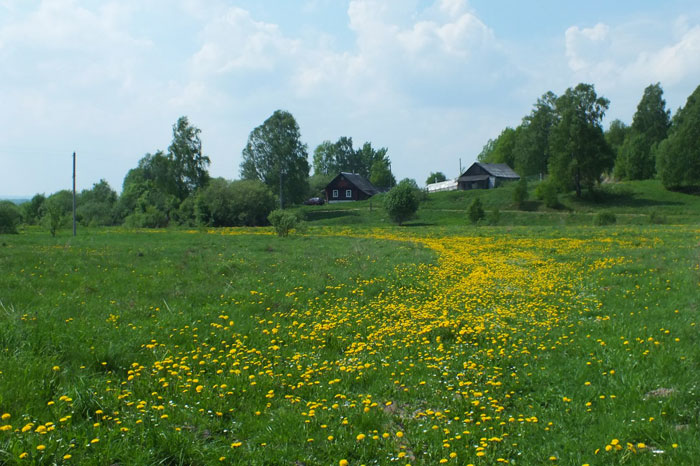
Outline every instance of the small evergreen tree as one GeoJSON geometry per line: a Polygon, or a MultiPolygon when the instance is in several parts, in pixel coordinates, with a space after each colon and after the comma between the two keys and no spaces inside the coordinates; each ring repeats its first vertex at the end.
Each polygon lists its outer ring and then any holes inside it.
{"type": "Polygon", "coordinates": [[[475,198],[472,202],[468,210],[468,215],[471,223],[476,224],[481,220],[485,219],[485,212],[482,204],[479,198],[475,198]]]}
{"type": "Polygon", "coordinates": [[[513,193],[514,195],[514,201],[518,209],[523,209],[524,205],[528,198],[528,190],[527,181],[525,178],[521,178],[516,185],[513,193]]]}

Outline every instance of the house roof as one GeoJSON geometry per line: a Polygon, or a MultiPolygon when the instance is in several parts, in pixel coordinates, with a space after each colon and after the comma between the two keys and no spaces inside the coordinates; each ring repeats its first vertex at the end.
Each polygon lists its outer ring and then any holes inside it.
{"type": "Polygon", "coordinates": [[[340,172],[340,174],[330,182],[333,183],[339,176],[343,176],[350,182],[358,189],[368,195],[371,196],[379,193],[380,191],[365,178],[358,174],[346,172],[340,172]]]}
{"type": "Polygon", "coordinates": [[[516,179],[520,177],[515,171],[506,164],[489,164],[477,162],[475,164],[479,165],[483,169],[493,176],[501,178],[514,178],[516,179]]]}

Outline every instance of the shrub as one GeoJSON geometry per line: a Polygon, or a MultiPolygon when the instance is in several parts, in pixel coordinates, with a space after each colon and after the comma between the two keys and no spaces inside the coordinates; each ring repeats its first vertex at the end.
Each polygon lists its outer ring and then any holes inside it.
{"type": "Polygon", "coordinates": [[[595,216],[594,221],[595,225],[600,226],[610,225],[616,223],[616,215],[611,212],[600,212],[595,216]]]}
{"type": "Polygon", "coordinates": [[[546,207],[555,208],[559,207],[558,193],[556,185],[552,181],[549,180],[541,182],[536,188],[535,191],[535,196],[539,199],[543,201],[546,207]]]}
{"type": "Polygon", "coordinates": [[[475,198],[469,207],[468,212],[468,216],[471,222],[471,223],[475,224],[484,219],[485,217],[485,212],[482,204],[479,198],[475,198]]]}
{"type": "Polygon", "coordinates": [[[257,226],[265,224],[269,214],[274,208],[275,198],[269,188],[262,182],[250,180],[228,181],[222,178],[218,178],[210,181],[208,185],[198,193],[195,202],[195,210],[197,221],[200,225],[219,227],[224,226],[257,226]]]}
{"type": "Polygon", "coordinates": [[[518,209],[522,209],[524,206],[528,198],[528,190],[527,181],[525,178],[521,178],[517,183],[513,192],[514,201],[518,209]]]}
{"type": "Polygon", "coordinates": [[[284,210],[277,209],[272,211],[268,216],[268,220],[275,230],[278,236],[285,237],[289,235],[290,231],[294,229],[298,225],[299,221],[298,217],[294,213],[284,210]]]}
{"type": "Polygon", "coordinates": [[[130,228],[163,228],[167,227],[169,223],[169,219],[166,213],[152,205],[147,205],[126,217],[124,225],[130,228]]]}
{"type": "Polygon", "coordinates": [[[655,211],[652,211],[649,215],[649,219],[648,219],[650,224],[662,224],[666,223],[666,217],[655,211]]]}
{"type": "Polygon", "coordinates": [[[28,202],[26,202],[21,205],[20,208],[22,212],[23,220],[26,224],[33,225],[37,224],[41,218],[42,206],[46,198],[43,194],[37,194],[28,202]]]}
{"type": "Polygon", "coordinates": [[[20,212],[18,207],[13,203],[9,201],[0,201],[0,234],[18,234],[17,227],[20,220],[20,212]]]}
{"type": "Polygon", "coordinates": [[[51,195],[43,204],[42,209],[43,215],[42,220],[52,236],[55,236],[56,233],[61,226],[66,223],[67,219],[64,196],[51,195]]]}
{"type": "Polygon", "coordinates": [[[404,179],[398,185],[390,190],[384,198],[384,207],[387,213],[392,220],[400,225],[408,219],[413,218],[419,206],[420,201],[417,193],[418,189],[413,180],[404,179]]]}
{"type": "Polygon", "coordinates": [[[488,220],[490,225],[494,225],[494,226],[499,224],[501,216],[499,208],[495,208],[490,214],[488,220]]]}

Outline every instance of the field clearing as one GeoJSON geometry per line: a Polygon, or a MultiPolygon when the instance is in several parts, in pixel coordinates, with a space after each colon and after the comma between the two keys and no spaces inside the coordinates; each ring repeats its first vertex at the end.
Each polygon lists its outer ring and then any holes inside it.
{"type": "Polygon", "coordinates": [[[266,230],[158,231],[91,230],[74,239],[37,233],[0,237],[0,462],[26,464],[80,463],[87,464],[338,464],[343,459],[352,464],[693,464],[700,457],[699,398],[700,343],[696,324],[700,307],[700,230],[695,226],[665,226],[468,228],[311,228],[307,233],[280,240],[266,230]]]}

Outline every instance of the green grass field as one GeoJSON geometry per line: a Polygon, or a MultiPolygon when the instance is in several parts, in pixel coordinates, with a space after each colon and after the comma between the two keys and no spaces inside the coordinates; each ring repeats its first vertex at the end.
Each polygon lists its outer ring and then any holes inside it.
{"type": "MultiPolygon", "coordinates": [[[[700,196],[666,191],[657,180],[603,184],[594,195],[578,200],[573,194],[559,195],[560,207],[556,209],[547,208],[542,202],[536,199],[534,192],[538,182],[529,182],[529,198],[522,210],[516,208],[513,198],[514,183],[493,190],[456,191],[425,194],[416,218],[406,224],[424,226],[461,226],[468,223],[467,210],[473,199],[478,197],[482,202],[487,213],[486,224],[494,224],[503,226],[530,225],[548,226],[553,225],[593,225],[595,215],[600,212],[613,212],[617,217],[617,223],[631,225],[658,224],[696,224],[700,222],[700,196]],[[494,210],[499,210],[500,216],[497,222],[493,222],[491,216],[494,210]]],[[[311,225],[338,225],[375,226],[390,225],[391,221],[382,208],[380,194],[371,200],[349,203],[327,204],[323,206],[305,206],[298,209],[311,225]]]]}
{"type": "MultiPolygon", "coordinates": [[[[700,307],[700,233],[693,198],[652,198],[669,224],[654,225],[622,221],[607,227],[553,221],[546,227],[525,216],[520,226],[511,218],[501,226],[471,226],[444,206],[463,201],[474,193],[445,193],[424,206],[411,227],[387,226],[376,204],[371,212],[344,205],[335,216],[309,220],[307,232],[278,239],[267,228],[178,231],[81,230],[76,238],[63,231],[55,238],[37,229],[0,237],[0,464],[344,464],[564,464],[568,465],[653,464],[695,464],[700,456],[700,401],[697,378],[700,368],[700,341],[697,324],[700,307]],[[352,225],[342,211],[355,212],[359,221],[352,225]],[[434,227],[424,214],[435,211],[434,227]]],[[[589,220],[597,209],[581,204],[573,214],[537,210],[532,216],[575,215],[589,220]]],[[[636,208],[617,203],[604,208],[632,216],[636,208]]]]}

